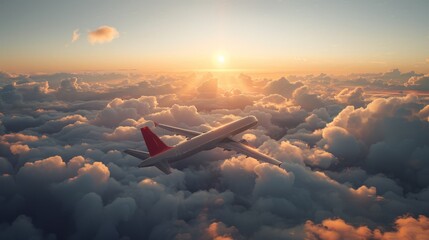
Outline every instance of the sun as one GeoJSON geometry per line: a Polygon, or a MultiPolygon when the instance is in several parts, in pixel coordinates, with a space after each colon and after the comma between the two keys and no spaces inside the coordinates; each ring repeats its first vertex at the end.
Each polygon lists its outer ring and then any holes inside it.
{"type": "Polygon", "coordinates": [[[223,64],[225,61],[225,56],[223,55],[218,55],[217,57],[217,61],[219,64],[223,64]]]}
{"type": "Polygon", "coordinates": [[[224,51],[217,51],[213,53],[212,58],[212,62],[214,69],[220,70],[224,70],[229,64],[230,66],[230,56],[228,52],[224,51]]]}

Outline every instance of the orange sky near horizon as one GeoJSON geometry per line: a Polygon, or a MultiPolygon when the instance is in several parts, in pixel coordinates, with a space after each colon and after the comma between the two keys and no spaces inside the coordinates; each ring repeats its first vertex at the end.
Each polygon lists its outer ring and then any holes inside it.
{"type": "Polygon", "coordinates": [[[131,1],[126,4],[119,1],[107,0],[101,5],[96,1],[87,2],[73,1],[61,2],[48,0],[38,2],[8,1],[0,3],[0,28],[2,32],[0,39],[0,71],[15,73],[90,72],[105,71],[110,72],[126,70],[141,72],[220,72],[283,72],[289,74],[340,74],[388,71],[398,67],[402,72],[412,71],[429,74],[429,17],[427,13],[429,2],[418,0],[412,2],[396,1],[334,1],[324,2],[314,0],[302,1],[287,0],[283,1],[182,1],[131,1]],[[222,54],[225,62],[216,61],[222,54]]]}

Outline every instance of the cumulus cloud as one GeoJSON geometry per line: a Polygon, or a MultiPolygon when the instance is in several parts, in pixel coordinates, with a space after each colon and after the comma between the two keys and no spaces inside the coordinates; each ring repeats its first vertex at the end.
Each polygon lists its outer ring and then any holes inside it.
{"type": "Polygon", "coordinates": [[[385,239],[426,236],[429,211],[429,166],[426,160],[429,153],[429,111],[427,97],[399,93],[397,89],[405,90],[418,85],[423,75],[414,72],[404,73],[396,70],[386,73],[353,75],[342,77],[325,75],[290,76],[272,80],[243,75],[237,76],[238,82],[246,87],[227,89],[215,81],[216,75],[147,76],[112,73],[98,74],[80,74],[66,73],[35,75],[1,74],[0,99],[0,238],[77,239],[301,239],[385,239]],[[262,163],[255,159],[217,148],[199,153],[175,164],[172,174],[165,175],[155,168],[138,168],[139,160],[122,152],[128,148],[147,150],[138,128],[149,126],[169,145],[173,146],[187,139],[154,127],[155,121],[203,132],[248,115],[256,115],[259,125],[233,137],[247,140],[251,146],[284,162],[280,167],[262,163]],[[195,79],[202,80],[193,85],[195,79]]]}
{"type": "Polygon", "coordinates": [[[418,104],[416,96],[410,95],[403,97],[393,97],[385,99],[380,98],[374,100],[364,108],[355,109],[351,106],[347,107],[339,113],[327,127],[323,130],[322,139],[318,144],[339,157],[343,158],[343,163],[358,165],[373,173],[382,173],[390,175],[394,175],[397,180],[401,180],[403,186],[410,190],[414,188],[422,188],[426,187],[428,183],[424,175],[427,170],[426,162],[421,160],[422,156],[426,154],[426,149],[429,142],[429,138],[423,133],[429,129],[428,123],[419,117],[418,113],[424,110],[422,105],[418,104]],[[403,169],[412,162],[420,167],[409,167],[409,172],[405,173],[403,169]]]}
{"type": "Polygon", "coordinates": [[[119,33],[116,28],[110,26],[104,25],[106,26],[101,26],[98,28],[88,33],[88,40],[91,44],[95,44],[99,43],[100,44],[110,42],[114,39],[119,37],[119,33]]]}
{"type": "Polygon", "coordinates": [[[30,151],[30,147],[29,149],[28,145],[14,144],[10,146],[10,151],[14,154],[19,154],[24,153],[30,151]]]}
{"type": "Polygon", "coordinates": [[[300,82],[292,83],[284,77],[277,80],[273,80],[267,83],[267,84],[264,89],[265,93],[270,94],[279,94],[285,97],[290,97],[294,90],[304,85],[300,82]]]}
{"type": "Polygon", "coordinates": [[[409,88],[412,89],[425,91],[429,90],[429,76],[414,76],[410,78],[409,78],[407,82],[404,85],[409,88]]]}
{"type": "Polygon", "coordinates": [[[204,81],[197,89],[201,97],[207,98],[211,98],[216,97],[218,89],[218,80],[216,79],[211,79],[204,81]]]}
{"type": "Polygon", "coordinates": [[[346,223],[341,219],[328,219],[323,221],[320,225],[314,225],[313,222],[309,221],[305,224],[305,230],[307,235],[307,239],[314,239],[314,240],[318,239],[329,240],[344,239],[357,240],[370,239],[372,236],[372,232],[369,228],[365,226],[357,227],[356,228],[346,223]]]}
{"type": "Polygon", "coordinates": [[[382,240],[397,239],[411,240],[418,239],[425,239],[429,233],[429,219],[421,214],[418,218],[408,217],[407,216],[398,218],[395,222],[395,231],[390,231],[384,232],[379,229],[372,230],[366,226],[361,226],[355,227],[341,219],[325,219],[322,223],[317,225],[310,221],[306,223],[304,228],[306,233],[306,238],[309,239],[334,240],[341,239],[361,240],[370,239],[378,239],[382,240]]]}
{"type": "Polygon", "coordinates": [[[364,95],[364,91],[361,87],[357,87],[356,89],[350,90],[347,88],[344,89],[335,96],[335,99],[341,103],[348,105],[352,105],[356,107],[360,107],[364,106],[365,102],[364,103],[364,98],[363,93],[364,95]]]}
{"type": "Polygon", "coordinates": [[[325,105],[320,97],[316,94],[310,92],[307,86],[302,86],[293,91],[293,98],[296,103],[304,108],[304,109],[309,110],[313,110],[319,108],[320,108],[325,105]]]}
{"type": "Polygon", "coordinates": [[[235,236],[233,235],[238,235],[238,230],[233,226],[228,228],[221,222],[213,222],[208,226],[207,231],[208,235],[213,239],[220,240],[226,240],[239,239],[239,236],[235,236]]]}
{"type": "Polygon", "coordinates": [[[31,218],[24,215],[20,215],[10,224],[0,224],[0,237],[3,239],[55,239],[55,235],[50,234],[45,237],[43,231],[35,227],[32,222],[31,218]]]}
{"type": "Polygon", "coordinates": [[[127,119],[138,120],[145,115],[152,113],[155,108],[157,108],[158,104],[156,98],[152,97],[142,96],[141,98],[135,99],[124,100],[119,98],[116,98],[109,103],[107,105],[103,110],[99,112],[94,120],[94,123],[110,127],[114,126],[127,119]]]}

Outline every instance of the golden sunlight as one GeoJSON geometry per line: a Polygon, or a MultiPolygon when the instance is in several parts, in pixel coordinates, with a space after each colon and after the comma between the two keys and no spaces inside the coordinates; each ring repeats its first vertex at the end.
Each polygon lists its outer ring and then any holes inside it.
{"type": "Polygon", "coordinates": [[[212,60],[215,67],[215,68],[224,70],[229,64],[230,63],[229,59],[229,55],[224,51],[218,51],[212,55],[212,60]]]}
{"type": "Polygon", "coordinates": [[[223,55],[218,55],[217,57],[217,61],[219,64],[223,64],[225,61],[225,56],[223,55]]]}

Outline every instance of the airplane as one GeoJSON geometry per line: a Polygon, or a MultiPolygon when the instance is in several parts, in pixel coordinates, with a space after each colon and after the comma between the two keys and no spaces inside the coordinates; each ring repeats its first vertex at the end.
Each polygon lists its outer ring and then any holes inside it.
{"type": "Polygon", "coordinates": [[[190,139],[174,146],[168,146],[155,134],[147,126],[140,129],[149,152],[132,149],[125,150],[124,153],[131,155],[142,160],[138,167],[149,167],[154,166],[166,174],[172,173],[170,163],[176,162],[202,151],[208,150],[219,147],[229,151],[234,151],[259,160],[265,162],[279,166],[283,163],[280,161],[260,152],[255,148],[251,146],[243,139],[238,141],[232,138],[233,136],[257,125],[257,120],[255,116],[247,116],[206,132],[200,132],[162,124],[155,122],[155,126],[186,137],[190,139]]]}

